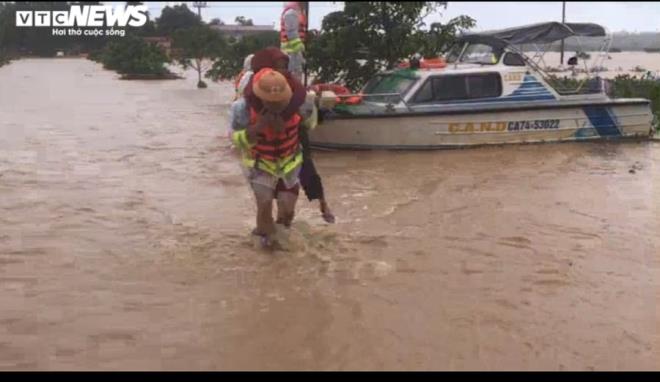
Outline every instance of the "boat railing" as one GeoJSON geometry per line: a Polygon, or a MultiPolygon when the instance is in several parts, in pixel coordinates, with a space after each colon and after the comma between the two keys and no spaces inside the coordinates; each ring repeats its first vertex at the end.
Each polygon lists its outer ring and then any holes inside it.
{"type": "MultiPolygon", "coordinates": [[[[569,88],[555,81],[552,77],[540,64],[547,66],[544,60],[544,56],[551,44],[544,45],[546,47],[541,47],[537,44],[532,44],[536,52],[531,58],[524,53],[522,47],[519,48],[512,45],[509,48],[520,54],[529,66],[540,75],[547,84],[553,87],[555,91],[561,95],[571,95],[586,94],[605,93],[605,88],[597,74],[599,69],[602,67],[607,56],[612,43],[612,37],[609,33],[601,44],[591,67],[587,64],[587,60],[583,59],[581,60],[584,66],[583,71],[586,77],[581,79],[576,79],[577,84],[575,88],[569,88]],[[593,78],[589,76],[593,73],[597,75],[593,78]]],[[[582,42],[579,36],[576,36],[578,46],[582,48],[582,42]]]]}

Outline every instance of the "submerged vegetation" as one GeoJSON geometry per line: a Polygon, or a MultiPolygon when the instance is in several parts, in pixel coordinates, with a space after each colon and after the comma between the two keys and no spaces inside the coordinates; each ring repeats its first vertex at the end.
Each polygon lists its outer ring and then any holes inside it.
{"type": "Polygon", "coordinates": [[[94,52],[89,58],[102,63],[105,69],[113,70],[123,75],[132,78],[170,78],[172,75],[164,65],[170,61],[163,51],[157,47],[146,42],[140,38],[133,36],[127,36],[127,37],[111,42],[101,52],[94,52]]]}
{"type": "MultiPolygon", "coordinates": [[[[652,111],[656,118],[656,131],[660,129],[660,127],[657,123],[660,119],[660,80],[648,78],[639,78],[636,76],[627,75],[620,75],[610,80],[606,80],[607,84],[607,92],[610,97],[615,98],[642,98],[650,100],[652,111]]],[[[575,89],[580,85],[581,81],[575,78],[551,76],[548,79],[549,84],[557,89],[575,89]]]]}
{"type": "Polygon", "coordinates": [[[611,81],[611,95],[616,98],[643,98],[651,100],[651,107],[656,119],[656,131],[660,130],[658,123],[660,120],[660,81],[651,79],[641,79],[634,76],[632,77],[628,75],[620,75],[611,81]]]}

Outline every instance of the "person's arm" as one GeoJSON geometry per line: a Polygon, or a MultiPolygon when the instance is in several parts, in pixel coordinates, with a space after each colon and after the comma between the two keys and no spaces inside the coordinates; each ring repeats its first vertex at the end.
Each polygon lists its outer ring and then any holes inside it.
{"type": "Polygon", "coordinates": [[[232,130],[232,141],[235,146],[242,149],[247,149],[251,148],[256,140],[256,132],[254,127],[250,126],[250,121],[249,110],[245,98],[240,98],[232,104],[230,110],[229,123],[232,130]]]}
{"type": "Polygon", "coordinates": [[[318,111],[316,105],[316,97],[314,93],[307,95],[306,100],[302,107],[300,109],[300,115],[302,118],[302,124],[306,129],[313,130],[318,124],[318,111]]]}
{"type": "Polygon", "coordinates": [[[285,32],[287,36],[288,41],[282,44],[281,48],[285,53],[289,54],[293,53],[304,52],[305,48],[304,43],[300,37],[299,32],[299,18],[298,11],[292,9],[287,11],[284,15],[284,22],[285,32]]]}
{"type": "Polygon", "coordinates": [[[232,141],[235,146],[243,150],[251,148],[255,144],[250,142],[248,134],[248,129],[244,129],[242,130],[236,131],[232,133],[232,141]]]}
{"type": "Polygon", "coordinates": [[[301,82],[294,77],[289,74],[285,77],[287,77],[288,82],[292,89],[293,95],[290,101],[288,106],[280,114],[284,120],[290,119],[294,114],[298,112],[305,102],[306,96],[306,92],[305,88],[301,82]]]}
{"type": "Polygon", "coordinates": [[[237,87],[237,91],[240,97],[241,96],[242,96],[251,79],[254,73],[250,70],[245,72],[239,82],[237,87]]]}

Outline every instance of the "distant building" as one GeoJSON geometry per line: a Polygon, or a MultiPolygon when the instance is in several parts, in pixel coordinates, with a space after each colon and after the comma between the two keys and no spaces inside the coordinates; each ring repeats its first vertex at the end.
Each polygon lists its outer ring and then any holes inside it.
{"type": "Polygon", "coordinates": [[[248,35],[253,35],[266,32],[274,32],[275,30],[274,25],[255,25],[251,26],[237,25],[212,25],[211,28],[218,31],[222,33],[233,37],[237,39],[240,39],[248,35]]]}
{"type": "Polygon", "coordinates": [[[143,37],[143,40],[148,43],[153,44],[159,47],[165,52],[168,57],[171,55],[171,41],[169,37],[143,37]]]}

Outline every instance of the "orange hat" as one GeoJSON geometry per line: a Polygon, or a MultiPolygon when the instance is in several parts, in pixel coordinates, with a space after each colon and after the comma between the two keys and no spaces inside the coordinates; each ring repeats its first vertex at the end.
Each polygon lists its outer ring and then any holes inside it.
{"type": "Polygon", "coordinates": [[[288,102],[291,100],[293,93],[291,88],[288,83],[287,79],[280,73],[270,68],[263,68],[253,76],[253,91],[255,95],[263,101],[270,102],[288,102]]]}

